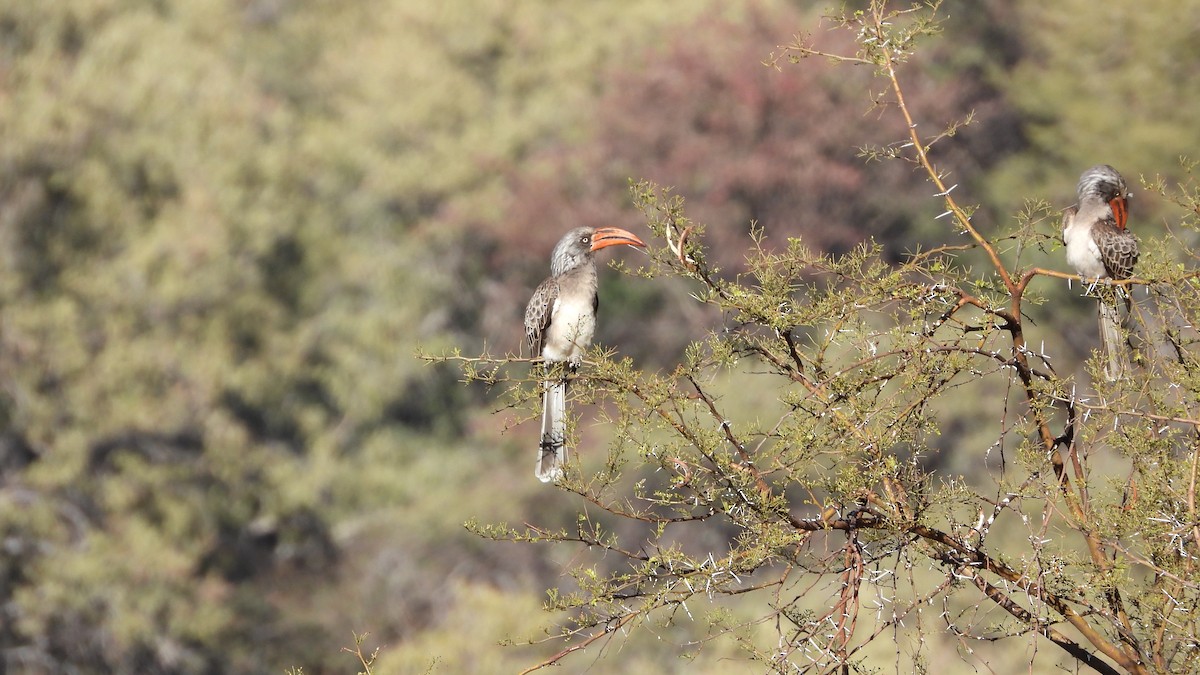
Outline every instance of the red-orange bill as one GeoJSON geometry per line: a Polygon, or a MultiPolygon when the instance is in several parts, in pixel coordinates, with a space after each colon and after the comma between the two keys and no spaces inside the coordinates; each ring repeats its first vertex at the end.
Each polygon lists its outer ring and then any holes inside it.
{"type": "Polygon", "coordinates": [[[646,244],[635,235],[623,229],[614,227],[598,228],[594,233],[591,250],[596,251],[609,246],[618,245],[626,245],[642,247],[646,247],[646,244]]]}
{"type": "Polygon", "coordinates": [[[1127,202],[1125,198],[1120,196],[1113,199],[1109,202],[1111,208],[1114,215],[1116,226],[1120,229],[1125,229],[1128,215],[1127,206],[1127,202]]]}

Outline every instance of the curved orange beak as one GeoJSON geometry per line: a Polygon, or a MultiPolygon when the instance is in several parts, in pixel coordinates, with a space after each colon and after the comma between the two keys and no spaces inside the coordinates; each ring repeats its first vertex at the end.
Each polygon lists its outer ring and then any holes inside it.
{"type": "Polygon", "coordinates": [[[1118,196],[1109,202],[1110,207],[1114,215],[1115,222],[1118,229],[1125,229],[1128,215],[1128,206],[1126,196],[1118,196]]]}
{"type": "Polygon", "coordinates": [[[646,248],[646,244],[635,235],[625,230],[614,227],[605,227],[594,230],[591,248],[593,252],[609,246],[620,245],[621,244],[646,248]]]}

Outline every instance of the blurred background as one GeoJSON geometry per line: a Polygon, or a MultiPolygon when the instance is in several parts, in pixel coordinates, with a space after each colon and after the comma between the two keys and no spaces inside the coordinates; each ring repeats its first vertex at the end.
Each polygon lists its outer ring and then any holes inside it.
{"type": "MultiPolygon", "coordinates": [[[[799,32],[829,51],[854,51],[848,35],[820,22],[826,3],[780,0],[335,1],[325,0],[0,0],[0,671],[25,673],[357,673],[352,630],[382,649],[377,672],[511,672],[560,650],[564,643],[502,647],[553,631],[561,618],[541,612],[546,589],[563,583],[572,551],[487,542],[462,528],[466,520],[570,526],[582,504],[532,477],[535,429],[485,389],[462,386],[454,368],[425,365],[416,350],[517,353],[524,305],[561,233],[576,225],[614,225],[647,234],[627,192],[630,179],[652,179],[683,194],[724,274],[739,271],[755,221],[773,246],[795,236],[834,254],[873,236],[894,259],[929,244],[957,243],[923,177],[902,161],[867,161],[858,149],[902,138],[895,116],[870,104],[883,88],[867,69],[810,61],[763,65],[799,32]]],[[[1181,179],[1180,155],[1200,156],[1200,5],[1189,0],[1097,4],[1083,0],[947,2],[943,35],[924,44],[900,76],[927,135],[974,111],[973,123],[937,146],[936,158],[986,234],[1008,232],[1029,199],[1067,207],[1082,169],[1111,162],[1136,186],[1140,178],[1181,179]]],[[[690,299],[685,284],[603,273],[599,340],[648,369],[671,368],[686,344],[722,320],[690,299]]],[[[645,635],[580,661],[593,672],[730,672],[737,660],[679,661],[680,634],[645,635]]],[[[1046,282],[1072,309],[1066,320],[1037,316],[1039,329],[1069,335],[1068,371],[1095,345],[1090,302],[1046,282]]],[[[1132,225],[1146,241],[1180,216],[1135,186],[1132,225]]],[[[1036,221],[1045,250],[1021,251],[1021,262],[1063,269],[1056,218],[1036,221]]],[[[585,452],[606,440],[585,418],[585,452]]]]}

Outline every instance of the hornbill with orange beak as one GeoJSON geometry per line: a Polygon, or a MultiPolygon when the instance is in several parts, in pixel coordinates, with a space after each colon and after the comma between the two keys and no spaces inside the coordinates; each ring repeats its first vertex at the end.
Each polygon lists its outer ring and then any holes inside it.
{"type": "Polygon", "coordinates": [[[572,372],[581,363],[585,349],[590,345],[595,329],[598,304],[595,252],[606,247],[617,245],[646,246],[641,240],[630,232],[614,227],[599,228],[579,227],[567,233],[554,248],[551,260],[551,275],[537,287],[527,306],[524,319],[526,336],[533,353],[542,357],[545,370],[541,437],[535,474],[542,482],[557,481],[562,475],[567,452],[565,441],[566,430],[565,403],[567,372],[561,368],[555,372],[554,363],[565,362],[572,372]]]}
{"type": "MultiPolygon", "coordinates": [[[[1121,280],[1131,277],[1139,255],[1137,238],[1126,229],[1130,193],[1121,175],[1110,165],[1098,165],[1084,171],[1077,186],[1078,204],[1064,210],[1062,224],[1067,260],[1085,281],[1106,278],[1121,280]]],[[[1099,304],[1099,324],[1105,378],[1115,382],[1128,372],[1128,350],[1121,332],[1123,322],[1117,300],[1118,289],[1111,289],[1113,293],[1101,293],[1099,304]]],[[[1129,293],[1125,292],[1126,314],[1132,306],[1129,293]]]]}

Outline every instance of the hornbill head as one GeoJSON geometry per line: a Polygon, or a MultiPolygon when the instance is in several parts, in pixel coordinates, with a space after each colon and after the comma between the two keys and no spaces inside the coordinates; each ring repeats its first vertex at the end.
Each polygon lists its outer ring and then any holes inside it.
{"type": "Polygon", "coordinates": [[[1109,205],[1117,228],[1124,229],[1127,223],[1128,211],[1128,202],[1132,195],[1129,191],[1123,178],[1117,170],[1109,165],[1097,165],[1084,171],[1077,186],[1077,196],[1081,206],[1087,199],[1097,199],[1109,205]]]}
{"type": "Polygon", "coordinates": [[[623,229],[614,227],[595,228],[587,227],[578,227],[568,232],[555,246],[551,261],[552,275],[558,276],[587,262],[593,257],[594,252],[606,247],[623,244],[645,248],[646,244],[635,235],[623,229]]]}

